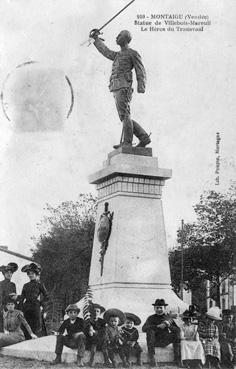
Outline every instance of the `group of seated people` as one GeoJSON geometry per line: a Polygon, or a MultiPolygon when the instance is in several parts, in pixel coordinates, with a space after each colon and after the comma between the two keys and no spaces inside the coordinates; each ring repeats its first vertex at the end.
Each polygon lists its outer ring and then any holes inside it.
{"type": "MultiPolygon", "coordinates": [[[[141,330],[146,334],[147,349],[150,367],[155,367],[158,359],[155,354],[155,347],[166,347],[172,342],[173,346],[175,363],[179,366],[201,369],[204,364],[209,368],[219,369],[222,362],[230,368],[234,368],[236,363],[236,325],[233,319],[233,313],[229,310],[223,311],[223,321],[221,315],[221,309],[212,306],[205,314],[200,314],[192,304],[181,316],[182,322],[176,321],[176,317],[166,312],[167,305],[164,299],[157,299],[153,304],[154,314],[148,317],[141,330]]],[[[136,327],[141,325],[141,320],[134,312],[123,312],[117,308],[107,309],[96,303],[91,302],[89,306],[90,316],[88,320],[78,317],[80,310],[76,304],[70,304],[66,309],[67,319],[63,321],[58,331],[55,351],[56,357],[52,364],[60,364],[64,345],[77,350],[77,366],[84,366],[83,360],[86,349],[90,351],[90,358],[88,365],[93,367],[96,350],[102,351],[105,367],[117,367],[117,355],[121,357],[123,367],[129,367],[131,362],[131,356],[136,357],[136,365],[142,366],[141,357],[142,349],[139,343],[139,332],[136,327]]],[[[5,279],[0,282],[0,348],[9,345],[22,341],[26,338],[37,338],[40,325],[40,304],[39,297],[42,293],[47,299],[47,293],[44,286],[39,282],[40,266],[34,263],[28,264],[21,269],[29,276],[30,281],[23,286],[22,294],[17,296],[14,284],[11,280],[12,275],[17,269],[17,264],[11,263],[0,267],[5,279]]]]}
{"type": "MultiPolygon", "coordinates": [[[[193,305],[181,315],[183,323],[177,325],[173,315],[166,313],[166,304],[164,299],[157,299],[153,304],[155,313],[148,317],[141,330],[146,333],[146,339],[150,367],[156,367],[155,347],[165,347],[171,343],[173,344],[175,362],[178,366],[201,369],[205,364],[207,368],[214,368],[219,369],[221,361],[230,368],[234,367],[236,358],[235,331],[235,325],[229,317],[233,317],[230,310],[226,311],[222,322],[220,309],[216,307],[211,308],[204,314],[198,313],[193,305]]],[[[85,349],[90,350],[89,366],[94,366],[94,358],[96,350],[102,351],[104,358],[104,367],[117,367],[116,355],[120,356],[122,363],[122,367],[129,368],[131,356],[136,357],[136,365],[142,366],[141,357],[142,349],[139,343],[139,333],[136,327],[141,324],[141,320],[136,314],[128,312],[124,313],[118,309],[107,309],[95,303],[91,303],[91,316],[86,325],[84,320],[78,317],[80,311],[77,305],[69,305],[66,310],[68,316],[59,329],[56,346],[56,357],[52,364],[57,364],[61,362],[62,349],[64,345],[73,348],[77,348],[77,365],[82,367],[85,349]]]]}

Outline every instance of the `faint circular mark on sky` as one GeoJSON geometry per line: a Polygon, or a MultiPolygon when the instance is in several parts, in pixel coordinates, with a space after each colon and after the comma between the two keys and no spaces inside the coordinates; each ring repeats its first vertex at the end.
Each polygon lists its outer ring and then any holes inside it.
{"type": "Polygon", "coordinates": [[[13,123],[16,131],[22,132],[45,131],[55,131],[63,129],[65,118],[68,119],[73,109],[74,101],[74,93],[72,84],[68,76],[66,76],[62,70],[42,65],[36,61],[28,61],[16,66],[15,69],[7,75],[4,81],[1,94],[1,100],[3,112],[7,120],[13,123]]]}

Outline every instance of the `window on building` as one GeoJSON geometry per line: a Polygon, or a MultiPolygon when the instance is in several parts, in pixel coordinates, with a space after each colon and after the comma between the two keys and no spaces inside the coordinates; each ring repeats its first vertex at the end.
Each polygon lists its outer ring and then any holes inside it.
{"type": "Polygon", "coordinates": [[[226,307],[225,300],[225,298],[222,298],[222,309],[223,311],[226,307]]]}
{"type": "Polygon", "coordinates": [[[225,294],[226,292],[226,283],[225,279],[222,283],[222,294],[225,294]]]}

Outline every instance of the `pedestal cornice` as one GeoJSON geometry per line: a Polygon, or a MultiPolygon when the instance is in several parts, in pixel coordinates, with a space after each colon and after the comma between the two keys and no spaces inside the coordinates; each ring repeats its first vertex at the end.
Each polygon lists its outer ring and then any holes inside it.
{"type": "Polygon", "coordinates": [[[110,157],[108,155],[108,160],[104,162],[102,169],[93,174],[89,176],[89,184],[99,184],[112,178],[121,175],[131,177],[144,178],[149,179],[166,180],[172,177],[172,172],[170,169],[158,168],[158,159],[149,156],[131,155],[133,154],[118,153],[120,154],[110,157]]]}

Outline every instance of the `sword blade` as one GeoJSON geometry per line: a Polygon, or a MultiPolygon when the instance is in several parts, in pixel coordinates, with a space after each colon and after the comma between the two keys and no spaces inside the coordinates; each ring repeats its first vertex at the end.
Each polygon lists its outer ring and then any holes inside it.
{"type": "MultiPolygon", "coordinates": [[[[136,0],[131,0],[129,3],[118,12],[110,19],[102,26],[97,30],[100,31],[104,28],[112,21],[122,12],[136,0]]],[[[89,38],[89,39],[81,43],[80,46],[82,46],[86,44],[87,43],[89,43],[88,45],[89,47],[90,43],[91,38],[89,38]]]]}
{"type": "Polygon", "coordinates": [[[101,27],[100,26],[99,31],[100,31],[104,28],[113,20],[122,12],[136,0],[133,0],[131,1],[124,7],[118,12],[109,20],[101,27]]]}

